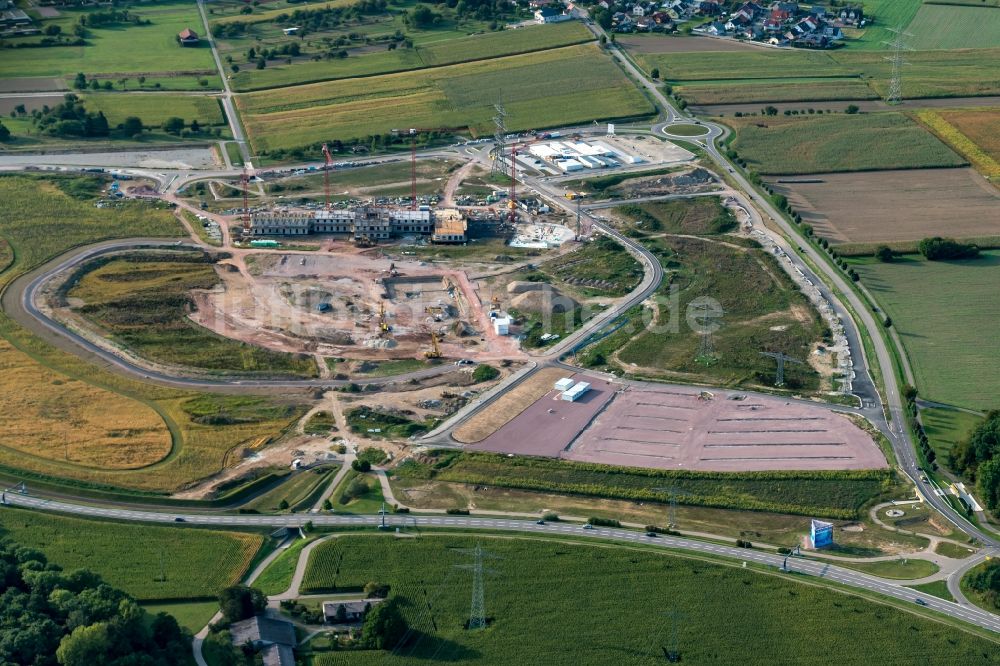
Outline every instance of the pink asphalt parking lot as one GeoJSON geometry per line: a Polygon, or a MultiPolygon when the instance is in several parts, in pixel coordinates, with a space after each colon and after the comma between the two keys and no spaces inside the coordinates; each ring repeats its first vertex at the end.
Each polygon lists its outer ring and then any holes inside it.
{"type": "Polygon", "coordinates": [[[868,434],[845,417],[826,408],[765,395],[713,389],[708,391],[693,387],[671,387],[648,384],[630,384],[624,387],[593,378],[576,376],[591,383],[594,388],[575,404],[559,400],[559,391],[551,391],[481,443],[469,448],[505,453],[554,457],[577,461],[652,468],[715,471],[814,470],[886,468],[886,459],[868,434]]]}
{"type": "Polygon", "coordinates": [[[567,374],[577,381],[586,381],[591,384],[591,389],[574,403],[561,400],[559,391],[553,390],[529,406],[519,415],[481,442],[468,448],[472,449],[515,454],[557,457],[586,427],[613,397],[617,387],[603,380],[591,377],[567,374]]]}

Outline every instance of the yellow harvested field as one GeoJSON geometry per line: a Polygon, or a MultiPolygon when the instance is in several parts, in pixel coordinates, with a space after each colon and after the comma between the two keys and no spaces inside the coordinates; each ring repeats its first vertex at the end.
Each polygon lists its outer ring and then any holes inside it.
{"type": "Polygon", "coordinates": [[[941,139],[948,143],[972,163],[977,170],[989,178],[1000,178],[1000,109],[979,109],[973,110],[938,111],[930,110],[916,112],[918,119],[941,139]]]}
{"type": "Polygon", "coordinates": [[[171,451],[171,436],[160,416],[147,406],[123,396],[53,372],[39,365],[0,337],[0,374],[4,379],[4,388],[0,395],[0,446],[41,458],[101,469],[133,469],[147,466],[163,459],[171,451]]]}
{"type": "Polygon", "coordinates": [[[488,407],[472,417],[453,432],[453,438],[462,443],[470,444],[482,441],[517,416],[525,409],[550,391],[557,380],[572,373],[556,368],[544,368],[499,398],[488,407]]]}

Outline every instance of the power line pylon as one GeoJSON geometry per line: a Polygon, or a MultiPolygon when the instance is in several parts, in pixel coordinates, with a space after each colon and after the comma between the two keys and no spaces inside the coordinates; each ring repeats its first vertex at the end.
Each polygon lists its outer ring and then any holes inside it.
{"type": "Polygon", "coordinates": [[[781,352],[760,352],[761,355],[773,358],[776,360],[777,368],[775,386],[780,387],[784,385],[784,367],[785,363],[803,364],[803,362],[788,356],[781,352]]]}
{"type": "Polygon", "coordinates": [[[474,559],[473,564],[463,565],[455,565],[460,569],[471,570],[473,574],[473,587],[470,614],[467,626],[468,630],[484,629],[487,625],[485,606],[485,595],[484,574],[488,573],[492,574],[496,572],[484,566],[484,558],[500,559],[496,556],[483,549],[481,543],[477,543],[474,549],[464,550],[465,554],[472,555],[474,559]]]}
{"type": "Polygon", "coordinates": [[[506,137],[507,133],[506,126],[506,121],[507,113],[502,102],[502,94],[498,93],[497,103],[494,105],[495,113],[493,120],[495,127],[494,135],[493,158],[491,175],[495,177],[506,175],[505,161],[506,157],[506,137]]]}
{"type": "Polygon", "coordinates": [[[695,357],[695,361],[710,364],[715,358],[714,339],[713,334],[717,327],[712,321],[717,311],[718,305],[712,301],[691,301],[689,308],[693,309],[692,317],[697,323],[696,331],[699,335],[700,339],[698,352],[695,357]]]}
{"type": "Polygon", "coordinates": [[[668,495],[669,505],[669,520],[668,529],[677,529],[676,509],[678,497],[692,494],[674,486],[657,487],[650,489],[657,492],[663,492],[668,495]]]}
{"type": "Polygon", "coordinates": [[[885,59],[891,62],[891,74],[886,103],[892,105],[899,104],[902,100],[902,92],[901,83],[903,66],[907,64],[903,56],[904,52],[912,49],[905,43],[905,37],[913,37],[912,33],[905,32],[901,24],[898,28],[887,29],[896,35],[891,41],[881,42],[892,49],[893,54],[885,59]]]}
{"type": "Polygon", "coordinates": [[[677,663],[681,661],[681,655],[679,647],[679,628],[681,620],[684,618],[684,614],[676,609],[672,609],[664,614],[670,619],[670,625],[667,646],[661,646],[665,657],[669,663],[677,663]]]}

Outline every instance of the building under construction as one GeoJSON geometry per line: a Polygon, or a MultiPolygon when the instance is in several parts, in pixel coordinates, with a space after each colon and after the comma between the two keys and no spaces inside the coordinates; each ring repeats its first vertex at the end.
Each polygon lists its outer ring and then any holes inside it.
{"type": "Polygon", "coordinates": [[[467,241],[467,219],[458,209],[417,210],[363,205],[350,208],[317,210],[275,209],[252,213],[251,218],[251,231],[253,236],[277,236],[324,234],[346,234],[357,241],[380,241],[404,235],[418,234],[431,236],[432,242],[459,243],[467,241]]]}

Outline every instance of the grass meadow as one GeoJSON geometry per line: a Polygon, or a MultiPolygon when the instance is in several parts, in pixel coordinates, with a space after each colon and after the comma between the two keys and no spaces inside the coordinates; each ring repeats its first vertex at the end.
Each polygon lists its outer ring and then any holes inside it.
{"type": "Polygon", "coordinates": [[[669,498],[667,494],[652,489],[664,485],[679,488],[686,493],[678,502],[691,506],[822,516],[844,519],[857,518],[861,507],[893,486],[892,473],[882,470],[842,472],[776,472],[724,473],[645,469],[573,462],[544,458],[508,458],[499,454],[465,452],[460,454],[442,453],[432,464],[408,460],[396,470],[398,478],[432,478],[439,481],[648,502],[666,503],[669,498]]]}
{"type": "Polygon", "coordinates": [[[320,140],[363,138],[369,135],[386,133],[398,127],[443,127],[468,130],[477,135],[490,132],[498,90],[502,90],[508,115],[507,126],[512,131],[652,113],[653,107],[607,55],[594,46],[584,45],[413,72],[300,86],[239,95],[237,101],[256,152],[310,145],[320,140]]]}
{"type": "Polygon", "coordinates": [[[933,407],[920,409],[921,421],[929,440],[930,445],[937,455],[937,459],[940,464],[945,464],[949,452],[955,444],[965,440],[978,425],[984,420],[980,417],[966,412],[933,407]]]}
{"type": "Polygon", "coordinates": [[[1000,318],[1000,301],[996,298],[1000,285],[1000,251],[989,250],[976,260],[931,262],[912,255],[903,256],[890,263],[883,263],[870,259],[851,259],[852,264],[861,276],[861,280],[892,320],[910,360],[920,395],[929,400],[981,410],[1000,408],[1000,385],[996,380],[996,360],[1000,355],[1000,339],[996,334],[996,323],[1000,318]]]}
{"type": "Polygon", "coordinates": [[[87,568],[101,575],[104,580],[141,600],[172,600],[214,597],[217,591],[240,580],[263,542],[263,537],[256,534],[96,521],[5,507],[0,516],[0,533],[27,547],[40,549],[53,562],[68,570],[87,568]]]}
{"type": "Polygon", "coordinates": [[[962,166],[965,160],[927,130],[904,114],[892,112],[853,115],[835,114],[741,118],[726,119],[727,123],[736,129],[737,136],[732,145],[751,168],[763,174],[773,175],[962,166]]]}
{"type": "MultiPolygon", "coordinates": [[[[943,653],[974,664],[990,663],[997,643],[886,605],[754,571],[657,552],[520,538],[471,537],[429,534],[411,540],[375,535],[345,535],[315,548],[305,578],[305,589],[360,590],[369,580],[388,583],[413,631],[398,649],[351,653],[351,664],[418,664],[431,662],[491,663],[543,663],[552,665],[625,663],[638,666],[664,663],[663,648],[672,644],[672,624],[662,613],[683,608],[683,619],[677,623],[677,647],[684,663],[822,663],[835,653],[840,663],[884,663],[939,662],[943,653]],[[485,585],[487,630],[472,632],[463,629],[472,592],[472,573],[461,566],[472,563],[471,550],[479,543],[488,552],[485,585]],[[659,599],[659,612],[636,612],[653,599],[659,599]],[[584,646],[577,650],[566,650],[567,645],[584,646]]],[[[317,654],[312,663],[325,666],[344,662],[342,651],[317,654]]]]}
{"type": "Polygon", "coordinates": [[[226,121],[218,100],[208,96],[130,93],[101,94],[95,93],[82,96],[88,111],[102,111],[112,127],[122,123],[127,116],[138,116],[146,127],[159,126],[170,117],[180,117],[189,125],[194,119],[203,126],[210,125],[225,125],[226,121]]]}
{"type": "Polygon", "coordinates": [[[332,60],[311,60],[295,61],[291,64],[273,64],[262,70],[248,66],[232,76],[232,84],[237,91],[246,91],[413,70],[534,52],[592,41],[594,36],[579,22],[568,22],[559,24],[531,26],[517,29],[464,36],[448,35],[452,38],[422,42],[418,36],[412,49],[379,50],[332,60]]]}
{"type": "MultiPolygon", "coordinates": [[[[187,26],[200,34],[204,32],[196,3],[184,0],[165,0],[129,8],[133,12],[152,22],[149,26],[119,25],[88,29],[89,35],[84,46],[67,46],[25,49],[6,53],[13,54],[0,59],[0,78],[33,77],[62,77],[71,80],[80,71],[89,77],[106,78],[115,82],[124,77],[134,79],[145,74],[149,87],[158,81],[163,89],[200,89],[196,78],[208,79],[210,88],[217,89],[221,86],[208,43],[204,41],[197,47],[181,47],[174,37],[187,26]]],[[[79,17],[96,10],[60,7],[61,17],[41,21],[41,27],[59,24],[64,34],[70,34],[79,17]]],[[[11,43],[23,41],[38,41],[36,37],[10,38],[11,43]]]]}
{"type": "MultiPolygon", "coordinates": [[[[774,363],[759,354],[759,350],[781,351],[795,358],[807,358],[824,333],[823,323],[804,297],[800,294],[773,258],[761,249],[735,246],[723,241],[684,237],[666,236],[643,238],[642,242],[661,259],[668,275],[658,291],[652,317],[659,326],[622,329],[628,340],[608,340],[603,359],[615,361],[625,372],[648,377],[673,378],[731,386],[750,385],[769,386],[773,384],[774,363]],[[712,335],[713,348],[707,358],[701,351],[701,336],[682,320],[674,328],[666,324],[689,311],[692,303],[706,297],[714,299],[721,308],[722,316],[714,322],[720,326],[712,335]],[[671,288],[676,290],[676,304],[670,299],[671,288]]],[[[813,391],[820,389],[820,377],[808,364],[786,367],[786,386],[800,390],[813,391]]],[[[588,355],[589,363],[594,364],[594,356],[588,355]]]]}

